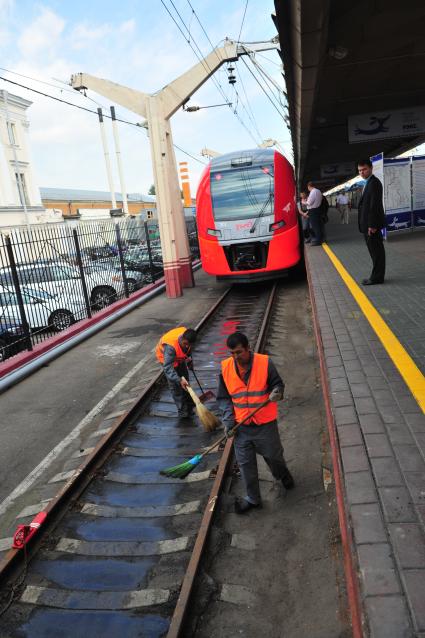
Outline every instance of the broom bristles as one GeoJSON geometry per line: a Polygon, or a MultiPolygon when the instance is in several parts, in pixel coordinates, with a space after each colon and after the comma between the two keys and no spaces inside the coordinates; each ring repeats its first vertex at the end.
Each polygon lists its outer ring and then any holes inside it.
{"type": "Polygon", "coordinates": [[[199,463],[202,460],[203,456],[202,454],[198,454],[193,457],[185,462],[175,466],[170,467],[160,471],[160,474],[172,478],[177,478],[184,479],[199,463]]]}
{"type": "Polygon", "coordinates": [[[204,431],[210,432],[214,431],[221,423],[217,416],[209,410],[205,406],[201,404],[196,404],[196,410],[200,420],[204,427],[204,431]]]}

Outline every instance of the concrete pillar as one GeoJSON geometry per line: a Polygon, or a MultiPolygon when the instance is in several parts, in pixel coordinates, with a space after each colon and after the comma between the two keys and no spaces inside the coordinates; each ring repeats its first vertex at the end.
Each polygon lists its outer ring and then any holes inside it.
{"type": "Polygon", "coordinates": [[[171,202],[171,191],[169,181],[169,160],[168,156],[169,148],[167,137],[167,128],[164,124],[160,99],[153,96],[146,96],[146,108],[149,125],[149,135],[156,194],[156,203],[162,252],[167,296],[171,298],[182,296],[182,288],[179,273],[179,265],[175,233],[175,222],[174,218],[176,211],[171,202]]]}
{"type": "Polygon", "coordinates": [[[168,170],[168,187],[170,191],[173,211],[173,217],[175,224],[175,231],[178,261],[180,272],[180,280],[183,288],[193,287],[194,283],[186,224],[181,198],[177,167],[170,124],[169,120],[165,121],[166,131],[167,152],[168,160],[167,164],[168,170]]]}

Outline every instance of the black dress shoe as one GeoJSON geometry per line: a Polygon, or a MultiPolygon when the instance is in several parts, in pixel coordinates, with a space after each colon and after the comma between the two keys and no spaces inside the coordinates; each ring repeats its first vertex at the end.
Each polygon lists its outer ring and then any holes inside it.
{"type": "Polygon", "coordinates": [[[293,478],[291,474],[288,470],[285,474],[282,479],[282,482],[285,488],[285,489],[289,490],[294,488],[295,487],[295,483],[293,478]]]}
{"type": "Polygon", "coordinates": [[[382,280],[372,280],[368,278],[369,279],[363,279],[362,281],[362,285],[371,285],[382,284],[385,282],[382,280]]]}
{"type": "Polygon", "coordinates": [[[235,508],[235,513],[240,514],[244,514],[248,512],[250,510],[256,508],[261,508],[261,504],[254,504],[250,502],[245,499],[236,499],[235,501],[234,510],[235,508]]]}

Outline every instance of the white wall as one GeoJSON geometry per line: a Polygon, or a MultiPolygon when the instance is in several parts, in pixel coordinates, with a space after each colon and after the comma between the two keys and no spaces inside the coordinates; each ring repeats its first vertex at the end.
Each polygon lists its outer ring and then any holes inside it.
{"type": "Polygon", "coordinates": [[[39,187],[33,171],[31,160],[29,134],[29,123],[26,111],[32,103],[18,96],[2,90],[0,94],[0,226],[6,225],[4,216],[16,215],[14,224],[26,223],[21,221],[23,208],[21,202],[15,176],[16,172],[23,173],[28,197],[27,208],[41,208],[42,206],[39,187]],[[9,122],[14,123],[15,142],[13,146],[10,141],[7,124],[9,114],[9,122]],[[17,206],[17,211],[12,209],[17,206]]]}

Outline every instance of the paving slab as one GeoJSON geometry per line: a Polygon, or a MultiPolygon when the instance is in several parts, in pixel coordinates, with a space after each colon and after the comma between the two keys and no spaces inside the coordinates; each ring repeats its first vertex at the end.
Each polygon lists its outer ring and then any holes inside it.
{"type": "MultiPolygon", "coordinates": [[[[422,636],[425,629],[425,416],[395,364],[324,249],[306,247],[306,260],[311,282],[311,294],[318,310],[316,317],[322,340],[324,361],[329,387],[329,399],[338,440],[345,490],[346,509],[353,536],[354,560],[358,568],[361,600],[371,638],[422,636]]],[[[387,274],[384,285],[360,287],[420,371],[425,373],[425,233],[418,232],[392,237],[386,242],[387,274]]],[[[350,225],[339,225],[336,212],[330,209],[330,221],[327,227],[327,245],[357,283],[368,276],[371,264],[364,241],[357,228],[357,211],[351,211],[350,225]]]]}

